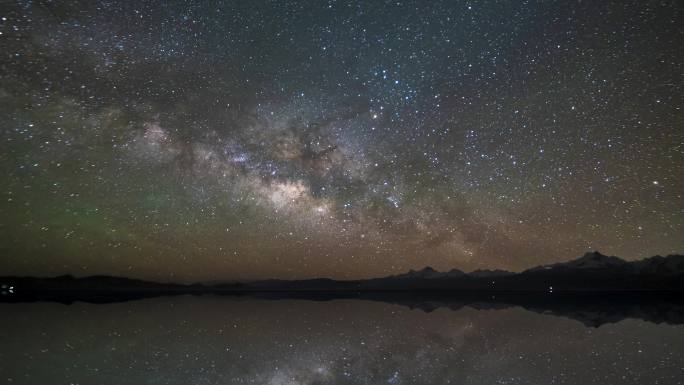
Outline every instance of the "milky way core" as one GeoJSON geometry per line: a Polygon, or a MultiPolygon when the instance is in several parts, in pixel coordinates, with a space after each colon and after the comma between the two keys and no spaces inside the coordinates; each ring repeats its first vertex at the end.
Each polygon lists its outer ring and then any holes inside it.
{"type": "Polygon", "coordinates": [[[5,1],[0,8],[0,272],[19,275],[104,274],[177,281],[308,277],[361,278],[391,274],[429,265],[437,269],[499,268],[513,270],[574,258],[591,249],[629,259],[684,251],[684,88],[684,5],[679,1],[495,2],[439,1],[286,1],[185,2],[5,1]]]}

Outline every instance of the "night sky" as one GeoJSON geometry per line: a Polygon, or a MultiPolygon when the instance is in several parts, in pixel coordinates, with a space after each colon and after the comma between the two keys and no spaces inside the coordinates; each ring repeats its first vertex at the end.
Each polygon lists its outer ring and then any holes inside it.
{"type": "Polygon", "coordinates": [[[500,268],[514,270],[574,258],[591,249],[631,259],[684,251],[684,64],[684,5],[678,1],[522,1],[500,2],[417,1],[282,1],[224,2],[2,1],[0,16],[0,272],[19,275],[105,274],[178,281],[226,279],[329,277],[356,278],[393,274],[429,265],[437,269],[500,268]]]}

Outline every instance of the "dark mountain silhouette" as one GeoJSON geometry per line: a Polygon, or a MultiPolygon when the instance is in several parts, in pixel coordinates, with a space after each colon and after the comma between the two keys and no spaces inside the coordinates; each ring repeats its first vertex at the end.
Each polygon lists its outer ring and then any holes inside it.
{"type": "Polygon", "coordinates": [[[483,269],[485,270],[478,269],[467,274],[473,277],[496,277],[514,275],[515,273],[503,270],[496,269],[492,270],[488,269],[483,269]]]}
{"type": "Polygon", "coordinates": [[[638,261],[628,262],[617,257],[604,255],[598,252],[591,252],[575,260],[532,268],[519,273],[515,273],[498,270],[479,270],[469,273],[454,269],[447,272],[439,272],[428,266],[418,271],[412,270],[407,273],[379,278],[363,280],[341,281],[326,279],[315,279],[291,281],[273,280],[245,283],[241,288],[245,290],[267,290],[288,291],[305,290],[318,291],[325,290],[332,291],[345,290],[368,291],[485,291],[504,292],[513,291],[536,292],[552,291],[558,292],[597,291],[684,291],[684,256],[672,255],[665,257],[657,256],[638,261]]]}
{"type": "Polygon", "coordinates": [[[50,278],[22,277],[0,277],[1,294],[0,302],[28,302],[37,301],[109,303],[164,295],[199,294],[213,294],[268,299],[291,299],[328,300],[345,298],[384,301],[427,311],[443,307],[458,309],[465,306],[481,309],[491,309],[520,306],[531,311],[573,318],[589,326],[598,326],[607,322],[616,322],[625,318],[638,318],[653,322],[684,323],[684,255],[657,256],[630,262],[593,251],[575,260],[532,268],[519,273],[496,270],[478,270],[468,273],[455,269],[445,272],[439,272],[430,267],[408,273],[373,279],[341,281],[323,278],[300,280],[273,280],[186,285],[171,283],[160,283],[110,276],[94,276],[78,278],[68,275],[50,278]]]}
{"type": "Polygon", "coordinates": [[[605,269],[622,269],[628,266],[630,263],[617,257],[604,255],[597,251],[587,253],[583,256],[574,260],[549,265],[541,266],[526,270],[528,272],[547,270],[582,270],[605,269]]]}
{"type": "Polygon", "coordinates": [[[8,289],[3,289],[0,302],[51,301],[69,303],[76,301],[81,301],[95,303],[101,303],[116,302],[147,297],[188,293],[202,287],[198,285],[185,285],[169,283],[159,283],[135,279],[100,275],[77,278],[70,275],[64,275],[51,278],[27,277],[0,277],[0,284],[8,289]]]}
{"type": "Polygon", "coordinates": [[[648,291],[684,291],[684,255],[656,256],[637,261],[629,262],[614,256],[607,256],[597,252],[592,252],[571,261],[535,267],[519,273],[515,273],[499,270],[476,270],[468,274],[456,269],[441,273],[428,266],[418,271],[412,270],[407,273],[372,279],[343,281],[324,278],[297,280],[266,280],[260,281],[186,285],[171,283],[159,283],[127,278],[106,276],[93,276],[78,278],[68,275],[51,278],[21,277],[1,277],[0,284],[14,286],[13,294],[33,292],[55,292],[55,296],[67,291],[91,290],[96,291],[155,291],[159,292],[236,291],[341,291],[459,291],[515,292],[648,291]]]}
{"type": "Polygon", "coordinates": [[[453,269],[447,272],[439,272],[428,266],[423,269],[419,271],[411,270],[407,273],[393,276],[390,278],[399,279],[421,279],[444,278],[452,278],[465,276],[467,274],[457,269],[453,269]]]}

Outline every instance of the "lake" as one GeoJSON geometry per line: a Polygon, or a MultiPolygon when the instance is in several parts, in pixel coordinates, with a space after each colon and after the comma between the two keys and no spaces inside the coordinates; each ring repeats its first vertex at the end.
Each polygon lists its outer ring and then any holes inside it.
{"type": "Polygon", "coordinates": [[[487,309],[469,307],[424,309],[371,300],[339,299],[320,301],[301,299],[267,299],[213,296],[178,296],[151,298],[119,303],[93,304],[78,302],[68,305],[57,303],[0,303],[0,382],[10,384],[266,384],[273,385],[313,384],[682,384],[684,380],[684,326],[628,318],[594,327],[572,318],[529,311],[517,306],[487,309]]]}

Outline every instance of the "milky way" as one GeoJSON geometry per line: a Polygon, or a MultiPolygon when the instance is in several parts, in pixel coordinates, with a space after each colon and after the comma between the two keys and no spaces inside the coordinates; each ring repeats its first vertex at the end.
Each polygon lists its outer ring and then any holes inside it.
{"type": "Polygon", "coordinates": [[[184,281],[222,279],[327,277],[350,278],[378,276],[430,265],[438,269],[502,268],[514,270],[572,258],[592,249],[630,259],[684,251],[684,122],[683,7],[677,2],[492,2],[388,1],[380,2],[294,1],[161,4],[136,2],[21,2],[0,4],[0,112],[1,136],[0,270],[12,274],[111,274],[184,281]]]}

